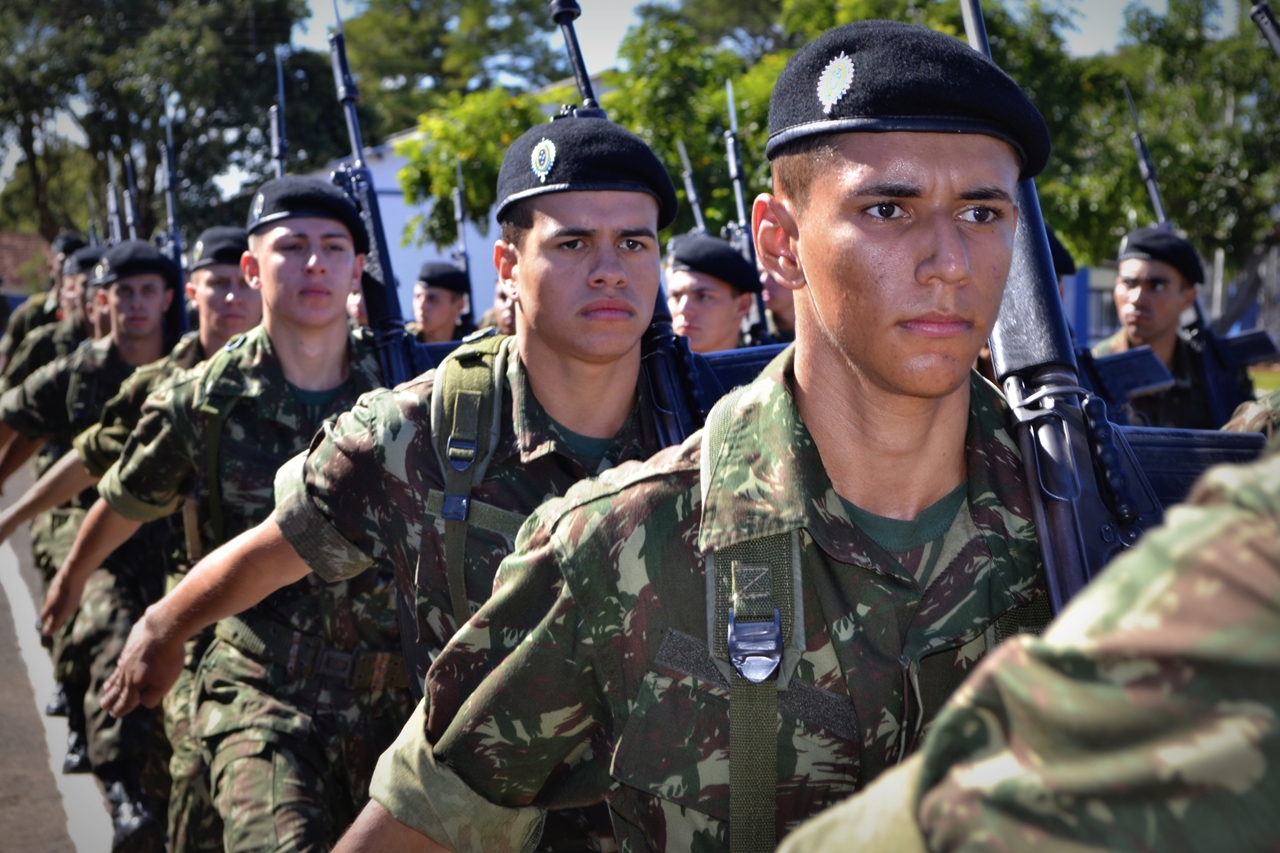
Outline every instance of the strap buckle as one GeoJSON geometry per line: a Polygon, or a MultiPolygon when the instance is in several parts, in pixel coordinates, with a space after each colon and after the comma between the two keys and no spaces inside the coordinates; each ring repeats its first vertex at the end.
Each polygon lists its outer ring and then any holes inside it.
{"type": "Polygon", "coordinates": [[[322,651],[320,658],[315,669],[315,673],[323,676],[348,682],[354,669],[355,655],[337,650],[327,648],[322,651]]]}
{"type": "Polygon", "coordinates": [[[468,520],[471,499],[469,495],[455,495],[445,494],[443,500],[441,515],[445,520],[464,522],[468,520]]]}
{"type": "Polygon", "coordinates": [[[473,463],[476,457],[478,445],[477,441],[460,439],[454,436],[450,436],[446,445],[446,453],[450,466],[455,470],[461,472],[466,471],[473,463]]]}
{"type": "Polygon", "coordinates": [[[772,621],[755,621],[736,623],[734,608],[728,610],[728,646],[729,662],[742,677],[752,683],[761,683],[776,677],[777,671],[783,656],[784,648],[779,608],[774,607],[772,621]]]}

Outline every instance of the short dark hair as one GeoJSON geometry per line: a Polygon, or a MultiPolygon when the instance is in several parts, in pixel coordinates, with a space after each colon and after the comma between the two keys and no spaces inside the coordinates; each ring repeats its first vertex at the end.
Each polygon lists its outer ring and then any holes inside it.
{"type": "Polygon", "coordinates": [[[533,226],[533,199],[523,199],[507,205],[498,221],[501,231],[501,239],[519,248],[524,237],[533,226]]]}
{"type": "Polygon", "coordinates": [[[802,209],[807,205],[813,183],[835,158],[838,153],[834,137],[830,135],[804,137],[786,144],[774,155],[771,165],[775,191],[794,202],[802,209]]]}

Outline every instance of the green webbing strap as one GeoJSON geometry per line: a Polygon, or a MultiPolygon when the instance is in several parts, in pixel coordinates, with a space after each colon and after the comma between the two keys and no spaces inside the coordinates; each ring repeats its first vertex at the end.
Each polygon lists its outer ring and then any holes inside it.
{"type": "Polygon", "coordinates": [[[222,428],[239,397],[227,397],[216,403],[208,401],[199,408],[206,418],[205,444],[206,456],[206,481],[205,485],[210,511],[210,521],[214,539],[210,544],[211,548],[215,548],[222,544],[225,538],[223,512],[221,497],[219,469],[219,453],[222,428]]]}
{"type": "Polygon", "coordinates": [[[471,467],[477,456],[477,440],[482,392],[461,390],[454,395],[454,416],[452,429],[446,448],[445,489],[442,512],[445,522],[445,542],[446,575],[456,624],[460,627],[469,619],[470,614],[465,585],[465,552],[470,513],[471,467]]]}
{"type": "MultiPolygon", "coordinates": [[[[778,690],[785,689],[800,653],[792,641],[798,591],[798,536],[793,531],[733,544],[718,550],[707,559],[708,603],[715,602],[707,620],[713,657],[730,682],[729,736],[730,778],[730,848],[733,853],[766,853],[776,848],[777,745],[778,739],[778,690]]],[[[721,401],[709,416],[703,441],[702,480],[704,507],[711,477],[726,434],[732,427],[740,391],[721,401]]]]}
{"type": "MultiPolygon", "coordinates": [[[[470,504],[470,511],[468,521],[469,526],[501,535],[514,542],[528,516],[502,509],[492,505],[472,500],[470,504]]],[[[426,510],[430,515],[441,516],[444,504],[444,493],[429,489],[426,510]]]]}

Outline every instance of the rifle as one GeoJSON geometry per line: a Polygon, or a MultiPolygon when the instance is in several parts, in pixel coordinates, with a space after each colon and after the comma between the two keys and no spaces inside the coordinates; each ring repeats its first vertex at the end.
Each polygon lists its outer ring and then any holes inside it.
{"type": "MultiPolygon", "coordinates": [[[[705,361],[690,351],[687,340],[674,334],[665,295],[660,287],[652,320],[641,341],[642,376],[656,415],[656,432],[663,447],[681,443],[702,425],[705,416],[722,392],[705,361]]],[[[607,115],[598,105],[580,52],[573,22],[582,14],[577,0],[550,0],[551,17],[561,28],[583,103],[583,107],[565,106],[555,120],[607,120],[607,115]]]]}
{"type": "MultiPolygon", "coordinates": [[[[1197,296],[1194,306],[1194,321],[1182,330],[1191,347],[1198,355],[1200,374],[1214,423],[1220,427],[1229,420],[1236,407],[1247,400],[1253,399],[1252,394],[1242,394],[1238,378],[1247,364],[1276,357],[1278,351],[1264,332],[1235,336],[1244,339],[1233,343],[1231,339],[1223,339],[1213,333],[1197,296]]],[[[1138,161],[1140,174],[1151,199],[1158,227],[1171,231],[1175,228],[1166,211],[1158,184],[1156,168],[1144,139],[1137,110],[1126,83],[1121,80],[1134,128],[1130,136],[1138,161]]]]}
{"type": "Polygon", "coordinates": [[[89,223],[88,228],[90,245],[96,247],[100,245],[100,240],[97,228],[97,222],[98,214],[92,191],[86,188],[86,196],[88,204],[89,214],[89,223]]]}
{"type": "Polygon", "coordinates": [[[123,161],[126,181],[125,190],[123,194],[125,223],[130,240],[138,240],[137,195],[136,178],[133,160],[130,154],[126,153],[123,157],[123,161]]]}
{"type": "MultiPolygon", "coordinates": [[[[737,221],[731,221],[725,227],[723,236],[742,254],[752,269],[758,269],[751,232],[751,221],[746,210],[742,161],[737,135],[738,129],[735,98],[731,79],[726,84],[730,126],[724,133],[727,161],[734,194],[737,216],[737,221]]],[[[746,342],[748,346],[774,343],[768,331],[766,309],[762,292],[757,291],[754,295],[751,311],[745,321],[747,325],[746,342]]]]}
{"type": "Polygon", "coordinates": [[[1275,16],[1266,0],[1260,0],[1252,8],[1251,17],[1262,33],[1271,48],[1278,58],[1280,58],[1280,29],[1275,16]]]}
{"type": "Polygon", "coordinates": [[[707,231],[700,198],[694,180],[692,167],[683,141],[678,138],[677,143],[678,152],[682,163],[682,178],[687,198],[693,213],[696,225],[689,233],[694,234],[705,234],[707,231]]]}
{"type": "Polygon", "coordinates": [[[117,192],[117,173],[114,158],[108,153],[107,158],[109,179],[106,190],[106,207],[108,222],[108,238],[110,246],[122,242],[122,230],[121,217],[118,205],[117,192]]]}
{"type": "Polygon", "coordinates": [[[285,130],[285,96],[282,53],[285,49],[281,46],[276,46],[275,51],[278,102],[269,108],[269,118],[271,138],[271,152],[274,165],[276,178],[284,177],[286,171],[288,152],[288,145],[285,130]]]}
{"type": "Polygon", "coordinates": [[[465,234],[464,202],[465,198],[461,161],[457,160],[455,164],[456,172],[456,183],[452,193],[454,216],[457,233],[457,245],[452,255],[454,261],[466,275],[468,283],[466,312],[460,318],[463,333],[468,334],[475,330],[473,295],[469,257],[466,245],[465,234]]]}
{"type": "Polygon", "coordinates": [[[359,93],[351,74],[345,48],[345,36],[336,0],[333,2],[338,27],[328,37],[338,98],[342,106],[352,148],[351,159],[337,168],[330,177],[357,207],[369,241],[362,281],[366,309],[385,385],[391,388],[413,377],[411,350],[406,332],[395,279],[390,264],[390,254],[371,173],[363,158],[363,142],[356,109],[359,93]]]}
{"type": "Polygon", "coordinates": [[[183,286],[183,249],[180,228],[177,217],[177,176],[172,115],[168,115],[166,125],[166,140],[160,147],[166,209],[166,231],[162,236],[163,244],[179,273],[178,286],[166,314],[165,325],[166,349],[171,349],[188,330],[185,290],[183,286]]]}

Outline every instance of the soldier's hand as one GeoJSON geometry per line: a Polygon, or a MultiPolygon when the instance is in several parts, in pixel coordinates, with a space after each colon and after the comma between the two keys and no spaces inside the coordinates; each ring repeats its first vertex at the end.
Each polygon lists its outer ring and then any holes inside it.
{"type": "Polygon", "coordinates": [[[47,636],[52,636],[78,609],[83,593],[83,583],[77,583],[68,577],[66,572],[59,570],[51,582],[40,614],[41,630],[47,636]]]}
{"type": "Polygon", "coordinates": [[[176,681],[181,673],[184,661],[182,641],[174,643],[156,635],[149,627],[149,621],[145,615],[133,627],[115,670],[107,680],[104,687],[101,702],[102,707],[117,718],[122,717],[141,704],[154,708],[176,681]]]}

